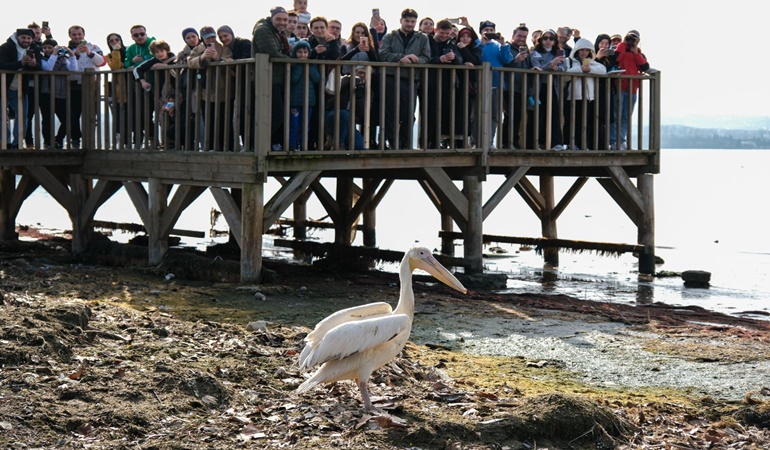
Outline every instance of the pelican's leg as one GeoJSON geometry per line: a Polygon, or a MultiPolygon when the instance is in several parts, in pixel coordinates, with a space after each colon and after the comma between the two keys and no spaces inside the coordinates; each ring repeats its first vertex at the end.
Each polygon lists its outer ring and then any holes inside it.
{"type": "Polygon", "coordinates": [[[370,411],[374,409],[369,396],[367,385],[367,381],[363,380],[356,380],[361,393],[363,400],[364,400],[365,410],[370,411]]]}

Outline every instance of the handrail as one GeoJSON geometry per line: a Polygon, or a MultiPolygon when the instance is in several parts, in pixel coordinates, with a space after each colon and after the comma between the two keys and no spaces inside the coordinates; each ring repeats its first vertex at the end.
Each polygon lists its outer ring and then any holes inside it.
{"type": "MultiPolygon", "coordinates": [[[[79,72],[0,72],[0,96],[4,105],[9,103],[8,76],[34,77],[34,85],[29,88],[33,118],[31,122],[36,149],[53,148],[59,142],[66,149],[78,148],[78,127],[82,132],[82,148],[92,150],[258,151],[262,155],[287,155],[284,149],[302,148],[292,156],[357,148],[378,151],[407,150],[467,152],[550,149],[557,141],[569,148],[609,150],[610,136],[622,132],[620,120],[613,120],[613,114],[623,113],[621,94],[633,95],[631,81],[621,90],[623,80],[638,80],[636,107],[626,103],[628,118],[637,110],[635,120],[628,120],[628,147],[658,151],[660,144],[660,73],[636,75],[601,75],[480,66],[429,64],[409,66],[385,62],[272,60],[260,54],[253,58],[209,64],[206,69],[193,69],[185,65],[173,65],[148,72],[154,87],[146,93],[134,79],[132,69],[79,72]],[[354,72],[357,65],[365,68],[364,86],[350,91],[344,99],[342,77],[335,79],[336,95],[323,93],[330,74],[354,72]],[[283,124],[290,124],[292,106],[309,122],[293,143],[290,125],[280,132],[281,153],[273,150],[269,135],[283,124]],[[594,101],[567,99],[568,82],[586,92],[593,83],[594,101]],[[310,67],[315,66],[321,72],[314,103],[309,101],[310,67]],[[291,70],[300,67],[301,79],[295,90],[300,92],[301,101],[292,103],[291,70]],[[499,73],[505,89],[492,89],[493,74],[499,73]],[[56,82],[80,75],[82,84],[56,82]],[[271,119],[271,111],[281,111],[281,120],[271,119]],[[281,104],[268,107],[280,95],[281,104]],[[172,98],[173,108],[165,107],[172,98]]],[[[2,115],[0,149],[9,149],[8,133],[10,121],[4,108],[2,115]]],[[[22,143],[25,129],[21,125],[16,141],[22,143]]],[[[19,99],[15,109],[21,110],[23,103],[19,99]]]]}

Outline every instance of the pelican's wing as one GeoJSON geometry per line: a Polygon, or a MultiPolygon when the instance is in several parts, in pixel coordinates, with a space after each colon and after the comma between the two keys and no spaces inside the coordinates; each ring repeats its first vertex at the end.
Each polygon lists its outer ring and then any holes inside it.
{"type": "Polygon", "coordinates": [[[367,318],[389,314],[392,312],[392,308],[388,303],[382,302],[378,302],[349,308],[338,311],[327,317],[317,324],[313,331],[308,334],[305,338],[306,345],[301,353],[299,360],[300,367],[305,367],[304,363],[309,353],[323,340],[326,333],[337,326],[350,321],[356,321],[367,318]]]}
{"type": "Polygon", "coordinates": [[[330,330],[316,346],[310,350],[299,366],[305,370],[332,360],[339,360],[354,354],[375,348],[391,340],[399,334],[410,328],[411,318],[405,314],[395,314],[344,323],[330,330]]]}

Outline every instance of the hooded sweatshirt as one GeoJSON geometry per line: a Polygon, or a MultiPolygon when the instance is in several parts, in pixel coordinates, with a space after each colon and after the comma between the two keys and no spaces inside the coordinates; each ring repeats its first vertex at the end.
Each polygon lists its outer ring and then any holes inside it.
{"type": "MultiPolygon", "coordinates": [[[[291,67],[291,73],[290,106],[294,109],[302,106],[307,98],[309,108],[315,106],[317,94],[316,93],[316,87],[320,79],[320,73],[316,64],[294,63],[291,67]],[[307,96],[305,94],[305,82],[304,77],[306,72],[308,72],[309,78],[307,96]]],[[[306,49],[310,54],[310,44],[306,41],[303,40],[296,42],[292,50],[292,57],[296,59],[296,53],[298,49],[306,49]]]]}
{"type": "MultiPolygon", "coordinates": [[[[585,58],[589,60],[589,74],[606,74],[606,69],[604,65],[594,60],[595,54],[594,46],[589,40],[581,38],[577,42],[573,48],[569,58],[569,66],[568,73],[583,73],[582,66],[583,62],[579,59],[578,54],[581,49],[589,49],[589,55],[585,58]]],[[[568,99],[583,100],[583,76],[569,84],[569,88],[568,99]]],[[[591,77],[586,80],[586,98],[590,101],[595,100],[595,88],[597,81],[596,77],[591,77]]]]}

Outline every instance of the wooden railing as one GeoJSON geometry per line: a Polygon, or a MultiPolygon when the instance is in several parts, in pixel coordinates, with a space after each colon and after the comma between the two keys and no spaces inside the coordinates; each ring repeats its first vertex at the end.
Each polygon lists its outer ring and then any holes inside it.
{"type": "MultiPolygon", "coordinates": [[[[639,150],[658,150],[660,146],[660,73],[632,77],[624,75],[594,75],[501,68],[435,65],[408,65],[339,61],[328,62],[289,60],[271,61],[259,54],[256,59],[214,63],[202,71],[179,65],[150,71],[152,89],[145,92],[129,70],[77,72],[25,72],[20,75],[35,78],[28,97],[34,115],[30,122],[36,149],[56,146],[56,132],[63,123],[60,142],[64,150],[78,148],[97,150],[257,151],[269,154],[274,151],[271,140],[272,72],[283,69],[283,130],[278,141],[282,150],[298,148],[308,152],[349,149],[386,150],[420,149],[429,151],[524,150],[552,149],[556,129],[565,131],[560,143],[571,149],[609,150],[611,128],[620,133],[620,121],[612,121],[613,112],[620,112],[621,80],[636,79],[639,83],[635,111],[629,110],[628,147],[639,150]],[[299,84],[304,99],[292,105],[291,69],[316,66],[320,73],[314,108],[308,103],[309,70],[303,69],[299,84]],[[341,95],[345,77],[334,77],[335,96],[323,92],[330,75],[355,73],[356,66],[363,66],[363,83],[341,95]],[[595,101],[567,100],[567,84],[595,84],[595,101]],[[296,142],[289,142],[293,105],[304,118],[310,116],[308,130],[302,130],[296,142]],[[65,82],[59,100],[43,91],[55,91],[57,78],[78,76],[82,82],[65,82]],[[492,79],[498,72],[505,89],[492,89],[492,79]],[[405,120],[399,123],[397,110],[405,106],[405,120]],[[78,99],[83,107],[79,119],[74,105],[78,99]],[[77,143],[77,123],[82,131],[82,141],[77,143]]],[[[2,110],[0,149],[10,149],[8,110],[2,110]]],[[[9,100],[6,79],[20,72],[0,72],[0,95],[5,106],[9,100]]],[[[22,145],[25,130],[19,126],[17,141],[22,145]]],[[[15,109],[22,111],[21,99],[15,109]]]]}

